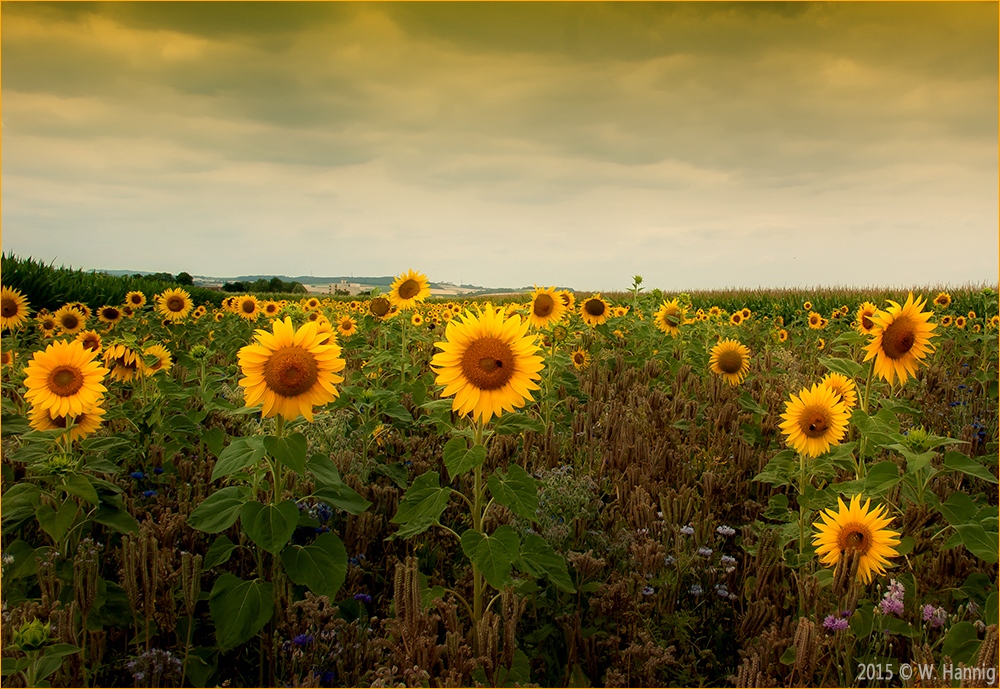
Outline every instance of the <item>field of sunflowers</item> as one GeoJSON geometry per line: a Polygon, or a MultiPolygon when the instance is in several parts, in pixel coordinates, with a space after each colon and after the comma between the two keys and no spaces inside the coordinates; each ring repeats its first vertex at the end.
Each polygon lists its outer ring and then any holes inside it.
{"type": "Polygon", "coordinates": [[[146,292],[109,280],[96,294],[64,285],[59,299],[5,273],[0,302],[2,334],[2,676],[7,686],[997,686],[998,622],[998,297],[995,287],[663,293],[634,276],[630,292],[598,295],[539,286],[530,294],[466,301],[431,299],[426,275],[408,269],[385,294],[358,298],[217,296],[201,301],[179,285],[146,292]]]}

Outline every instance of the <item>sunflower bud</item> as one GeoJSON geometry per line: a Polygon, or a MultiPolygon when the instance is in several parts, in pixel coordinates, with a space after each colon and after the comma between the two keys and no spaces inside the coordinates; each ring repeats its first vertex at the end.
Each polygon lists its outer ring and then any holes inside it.
{"type": "Polygon", "coordinates": [[[22,651],[26,652],[39,650],[48,644],[50,640],[50,630],[47,624],[43,623],[35,617],[29,622],[25,623],[13,633],[13,644],[22,651]]]}

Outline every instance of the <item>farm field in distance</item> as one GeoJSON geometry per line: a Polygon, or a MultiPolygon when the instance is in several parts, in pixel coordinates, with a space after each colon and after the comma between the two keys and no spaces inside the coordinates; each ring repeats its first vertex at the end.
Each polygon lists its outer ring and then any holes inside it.
{"type": "Polygon", "coordinates": [[[4,686],[917,686],[996,686],[998,639],[998,286],[663,292],[635,275],[631,291],[603,294],[538,287],[530,294],[471,299],[432,297],[426,276],[407,266],[388,290],[368,296],[229,294],[120,277],[65,273],[5,255],[2,294],[2,670],[4,686]]]}

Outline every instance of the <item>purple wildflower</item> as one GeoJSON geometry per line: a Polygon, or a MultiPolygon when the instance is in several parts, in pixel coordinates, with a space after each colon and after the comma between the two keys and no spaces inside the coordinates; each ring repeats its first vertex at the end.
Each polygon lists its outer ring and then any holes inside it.
{"type": "Polygon", "coordinates": [[[824,619],[823,626],[829,631],[834,632],[845,631],[849,625],[848,619],[831,614],[824,619]]]}

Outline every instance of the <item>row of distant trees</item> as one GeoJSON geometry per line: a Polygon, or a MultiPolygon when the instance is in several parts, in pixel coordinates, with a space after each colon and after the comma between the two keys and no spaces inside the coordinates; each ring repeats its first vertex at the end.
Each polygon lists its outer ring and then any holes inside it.
{"type": "Polygon", "coordinates": [[[306,294],[307,290],[302,284],[296,281],[282,281],[279,277],[274,277],[269,280],[260,278],[252,282],[234,281],[236,282],[225,282],[222,286],[223,291],[230,292],[275,293],[297,293],[306,294]]]}

